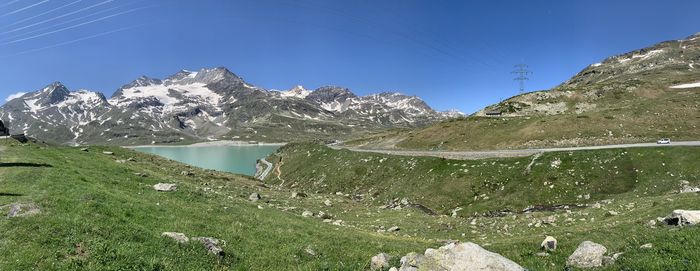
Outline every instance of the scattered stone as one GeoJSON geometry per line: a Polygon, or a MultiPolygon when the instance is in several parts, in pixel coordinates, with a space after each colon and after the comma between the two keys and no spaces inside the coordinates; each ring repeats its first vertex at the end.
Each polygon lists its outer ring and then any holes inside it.
{"type": "Polygon", "coordinates": [[[696,186],[691,186],[689,181],[684,181],[681,181],[681,188],[678,192],[682,194],[685,193],[700,193],[700,187],[696,186]]]}
{"type": "Polygon", "coordinates": [[[609,211],[606,213],[606,216],[615,216],[619,215],[619,213],[615,211],[611,211],[613,210],[609,211]]]}
{"type": "Polygon", "coordinates": [[[303,212],[302,213],[302,217],[311,217],[315,214],[313,212],[309,211],[305,211],[303,212]]]}
{"type": "Polygon", "coordinates": [[[23,217],[32,216],[41,213],[40,209],[33,203],[29,203],[25,204],[21,203],[12,203],[14,204],[10,204],[10,209],[7,215],[8,218],[19,217],[23,217]]]}
{"type": "Polygon", "coordinates": [[[130,162],[134,162],[137,160],[135,158],[131,157],[127,158],[129,159],[125,159],[130,162]]]}
{"type": "Polygon", "coordinates": [[[180,174],[180,175],[185,176],[193,176],[194,174],[193,172],[187,171],[182,171],[180,174]]]}
{"type": "Polygon", "coordinates": [[[307,246],[304,251],[309,255],[311,256],[315,256],[318,254],[309,246],[307,246]]]}
{"type": "Polygon", "coordinates": [[[549,216],[543,219],[542,222],[543,224],[547,224],[550,225],[555,223],[557,219],[556,216],[552,216],[554,215],[550,216],[549,216]]]}
{"type": "Polygon", "coordinates": [[[597,202],[591,206],[592,208],[599,209],[602,207],[600,203],[597,202]]]}
{"type": "Polygon", "coordinates": [[[389,262],[391,258],[391,256],[385,253],[379,253],[371,258],[370,266],[370,270],[381,270],[390,267],[389,262]]]}
{"type": "Polygon", "coordinates": [[[326,213],[322,211],[321,210],[318,214],[318,217],[322,219],[331,219],[332,217],[331,215],[326,213]]]}
{"type": "Polygon", "coordinates": [[[397,226],[392,226],[394,227],[390,227],[387,231],[388,232],[395,232],[400,231],[400,228],[397,226]]]}
{"type": "Polygon", "coordinates": [[[307,197],[307,194],[306,194],[302,192],[292,192],[292,196],[290,197],[295,198],[303,198],[307,197]]]}
{"type": "Polygon", "coordinates": [[[147,174],[143,173],[140,173],[138,172],[133,174],[139,177],[147,177],[147,174]]]}
{"type": "Polygon", "coordinates": [[[206,249],[211,253],[222,257],[226,255],[220,245],[225,245],[225,242],[221,240],[210,237],[195,237],[191,240],[201,242],[206,249]]]}
{"type": "Polygon", "coordinates": [[[336,220],[331,223],[334,225],[339,226],[343,225],[343,220],[336,220]]]}
{"type": "Polygon", "coordinates": [[[253,202],[256,202],[261,199],[261,196],[257,193],[252,193],[249,197],[248,199],[253,202]]]}
{"type": "Polygon", "coordinates": [[[470,243],[452,243],[436,249],[427,249],[424,255],[420,256],[414,253],[410,253],[401,259],[401,271],[415,270],[466,271],[476,270],[487,271],[524,271],[525,269],[516,263],[496,253],[491,252],[484,249],[478,245],[470,243]]]}
{"type": "Polygon", "coordinates": [[[332,206],[332,202],[328,199],[327,198],[324,202],[324,206],[325,205],[329,207],[332,206]]]}
{"type": "Polygon", "coordinates": [[[540,252],[535,254],[537,255],[535,256],[544,257],[548,257],[549,255],[549,253],[545,252],[540,252]]]}
{"type": "Polygon", "coordinates": [[[153,187],[155,190],[165,192],[169,192],[176,191],[177,187],[177,184],[171,183],[158,183],[153,186],[153,187]]]}
{"type": "Polygon", "coordinates": [[[126,160],[117,160],[114,162],[121,164],[126,163],[126,160]]]}
{"type": "Polygon", "coordinates": [[[700,210],[674,210],[670,216],[664,219],[664,221],[667,225],[680,226],[689,226],[694,225],[700,223],[700,210]]]}
{"type": "Polygon", "coordinates": [[[87,152],[90,150],[87,148],[81,148],[80,151],[87,152]]]}
{"type": "Polygon", "coordinates": [[[653,219],[651,220],[650,220],[645,224],[648,226],[652,228],[655,228],[657,224],[657,221],[653,219]]]}
{"type": "Polygon", "coordinates": [[[114,153],[109,151],[103,151],[102,153],[106,155],[114,155],[114,153]]]}
{"type": "Polygon", "coordinates": [[[556,250],[557,245],[557,241],[554,237],[550,236],[546,236],[546,237],[541,244],[541,248],[547,251],[552,251],[556,250]]]}
{"type": "Polygon", "coordinates": [[[607,252],[607,248],[602,245],[589,241],[583,241],[573,253],[567,260],[567,266],[579,268],[588,268],[601,267],[603,264],[603,255],[607,252]]]}
{"type": "Polygon", "coordinates": [[[654,246],[653,245],[652,243],[648,243],[646,244],[642,245],[641,244],[640,249],[650,249],[654,246]]]}
{"type": "Polygon", "coordinates": [[[189,242],[189,239],[185,234],[176,232],[164,232],[160,235],[163,236],[171,238],[180,243],[185,243],[189,242]]]}
{"type": "Polygon", "coordinates": [[[395,267],[391,267],[388,271],[399,271],[399,269],[395,267]]]}

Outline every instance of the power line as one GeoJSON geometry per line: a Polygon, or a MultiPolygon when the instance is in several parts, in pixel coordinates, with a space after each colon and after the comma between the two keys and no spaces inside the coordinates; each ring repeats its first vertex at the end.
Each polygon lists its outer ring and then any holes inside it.
{"type": "Polygon", "coordinates": [[[520,94],[525,92],[525,81],[529,80],[530,79],[526,76],[531,74],[533,73],[529,70],[528,69],[528,65],[524,64],[516,64],[518,65],[514,65],[515,69],[515,70],[510,73],[515,74],[518,76],[513,80],[519,81],[520,90],[520,94]]]}

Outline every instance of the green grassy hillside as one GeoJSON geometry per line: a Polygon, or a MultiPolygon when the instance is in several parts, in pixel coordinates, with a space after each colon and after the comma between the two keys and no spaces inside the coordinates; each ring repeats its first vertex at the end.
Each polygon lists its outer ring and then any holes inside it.
{"type": "MultiPolygon", "coordinates": [[[[555,114],[532,113],[503,117],[493,117],[473,116],[445,121],[412,131],[400,130],[376,133],[349,141],[345,145],[369,148],[425,149],[442,150],[483,150],[537,148],[543,147],[599,145],[625,143],[652,142],[663,137],[669,137],[675,140],[697,140],[700,136],[700,97],[697,89],[663,89],[659,87],[650,87],[645,90],[624,91],[618,92],[612,91],[603,93],[594,101],[588,100],[575,92],[570,96],[560,96],[536,101],[543,105],[563,104],[562,112],[555,114]],[[592,104],[596,106],[583,111],[579,109],[592,104]]],[[[541,92],[546,96],[554,95],[547,92],[541,92]]],[[[496,107],[510,102],[506,101],[496,107]]]]}
{"type": "Polygon", "coordinates": [[[596,145],[623,143],[652,142],[662,137],[669,137],[675,140],[700,140],[700,88],[676,88],[680,85],[699,82],[700,70],[694,66],[700,59],[700,33],[685,39],[662,42],[652,46],[608,58],[600,63],[590,65],[567,81],[550,90],[520,94],[486,107],[469,117],[437,123],[424,128],[376,133],[349,141],[347,145],[368,148],[436,149],[447,150],[481,150],[596,145]]]}
{"type": "Polygon", "coordinates": [[[603,243],[612,252],[626,252],[625,257],[605,270],[665,270],[669,265],[685,270],[700,268],[700,252],[683,248],[700,244],[697,226],[680,230],[664,226],[652,228],[646,225],[650,221],[667,215],[674,209],[694,209],[700,204],[698,193],[678,194],[681,182],[686,180],[698,186],[700,172],[695,163],[700,155],[699,149],[690,147],[626,149],[547,153],[535,159],[528,173],[527,168],[534,157],[465,161],[426,157],[406,157],[336,150],[314,144],[293,144],[282,148],[268,159],[279,165],[279,175],[271,174],[265,182],[304,191],[333,194],[346,193],[360,203],[370,206],[381,206],[406,197],[411,206],[395,204],[403,208],[381,208],[370,214],[347,210],[360,218],[367,216],[369,221],[357,221],[370,227],[397,225],[403,228],[401,232],[437,239],[473,240],[533,270],[562,270],[567,257],[582,240],[590,240],[603,243]],[[537,246],[546,234],[565,239],[562,249],[545,258],[536,255],[537,246]],[[638,246],[653,242],[654,250],[644,250],[638,246]],[[439,214],[431,217],[421,205],[439,214]],[[551,226],[544,222],[550,216],[556,220],[551,226]],[[449,215],[459,206],[456,218],[449,215]],[[614,211],[620,215],[610,215],[607,211],[614,211]],[[526,208],[532,208],[530,212],[522,212],[526,208]]]}
{"type": "Polygon", "coordinates": [[[688,164],[697,161],[697,149],[679,148],[560,155],[560,170],[547,170],[554,156],[544,155],[535,162],[528,177],[522,174],[528,158],[468,162],[425,158],[406,158],[335,151],[313,145],[293,145],[281,149],[280,177],[285,180],[283,186],[274,171],[264,185],[247,177],[190,167],[170,160],[115,147],[90,147],[87,153],[77,148],[48,146],[2,141],[0,145],[0,210],[6,215],[10,204],[21,203],[36,206],[41,212],[24,216],[0,218],[0,270],[367,270],[371,256],[384,251],[393,256],[392,264],[398,266],[399,257],[411,251],[419,252],[442,245],[447,240],[472,241],[515,261],[531,270],[562,270],[567,258],[581,241],[590,240],[603,244],[612,252],[626,252],[624,256],[604,270],[663,270],[670,266],[680,270],[700,269],[700,251],[691,249],[700,245],[700,228],[696,227],[645,226],[648,220],[667,215],[674,209],[689,209],[700,205],[698,194],[670,194],[681,178],[697,185],[698,172],[688,164]],[[602,202],[602,207],[544,210],[521,214],[517,208],[534,202],[526,199],[531,193],[536,199],[551,198],[551,203],[574,200],[582,203],[602,202]],[[182,232],[190,237],[205,236],[226,240],[223,258],[210,253],[199,243],[180,244],[160,234],[166,231],[182,232]],[[428,214],[420,208],[380,208],[390,197],[404,197],[443,213],[458,205],[466,207],[457,217],[428,214]],[[584,174],[589,179],[572,194],[558,188],[579,177],[567,177],[570,162],[588,160],[592,162],[576,168],[603,167],[584,174]],[[559,248],[548,257],[536,256],[544,234],[559,238],[559,248]],[[453,172],[455,177],[479,176],[478,181],[469,181],[470,186],[487,195],[475,201],[457,178],[447,179],[453,172]],[[157,192],[151,187],[160,181],[179,184],[176,192],[157,192]],[[525,185],[527,181],[540,182],[544,180],[555,183],[554,194],[539,184],[525,185]],[[482,215],[490,210],[517,209],[507,216],[482,215]],[[322,161],[335,161],[346,168],[342,175],[322,161]],[[549,215],[556,217],[556,223],[534,225],[549,215]],[[247,200],[252,191],[259,193],[263,198],[255,203],[247,200]],[[376,163],[385,166],[385,175],[374,175],[376,163]],[[590,200],[579,200],[574,195],[586,192],[591,194],[590,200]],[[328,186],[317,186],[303,182],[311,178],[328,186]],[[653,249],[639,249],[644,243],[654,243],[653,249]],[[401,228],[396,232],[383,232],[392,225],[401,228]],[[293,192],[304,192],[307,196],[292,198],[293,192]],[[431,172],[420,172],[428,165],[436,168],[431,172]],[[605,215],[611,209],[620,214],[613,217],[605,215]],[[302,217],[304,211],[313,212],[315,217],[302,217]],[[523,184],[522,190],[511,186],[511,182],[523,184]],[[636,176],[630,174],[631,168],[640,169],[636,176]],[[370,186],[377,187],[370,193],[362,190],[370,186]],[[420,194],[419,190],[425,190],[424,198],[411,196],[420,194]],[[609,169],[620,166],[619,175],[609,169]],[[639,182],[630,182],[629,176],[637,177],[639,182]],[[463,197],[453,190],[464,192],[470,197],[463,197]],[[492,177],[499,171],[502,178],[492,177]],[[496,184],[506,185],[502,191],[496,184]]]}
{"type": "Polygon", "coordinates": [[[0,219],[0,270],[279,270],[362,270],[372,255],[384,250],[396,253],[426,248],[426,241],[382,236],[350,228],[342,228],[299,216],[301,212],[284,212],[275,208],[279,202],[273,199],[289,199],[288,192],[265,189],[246,177],[192,168],[172,161],[119,148],[92,147],[88,153],[75,148],[9,144],[4,141],[0,155],[0,202],[4,215],[10,203],[33,203],[42,211],[38,215],[0,219]],[[160,234],[167,231],[181,232],[191,237],[209,236],[226,241],[224,259],[210,254],[198,243],[180,245],[160,234]],[[178,184],[177,192],[157,192],[151,186],[160,182],[173,182],[178,184]],[[264,196],[257,204],[246,199],[254,191],[264,196]],[[182,170],[193,172],[192,176],[179,175],[182,170]],[[101,151],[113,151],[115,155],[105,155],[101,151]],[[314,250],[315,256],[305,252],[307,248],[314,250]],[[139,177],[134,173],[144,173],[147,177],[139,177]],[[136,161],[117,162],[129,158],[136,161]]]}

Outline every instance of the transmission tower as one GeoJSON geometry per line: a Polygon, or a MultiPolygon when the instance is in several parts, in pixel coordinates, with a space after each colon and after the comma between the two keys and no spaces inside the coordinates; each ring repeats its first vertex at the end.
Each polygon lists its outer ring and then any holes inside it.
{"type": "Polygon", "coordinates": [[[518,65],[514,65],[515,69],[515,70],[510,73],[515,74],[518,76],[513,80],[519,81],[520,91],[522,94],[525,90],[525,81],[530,80],[527,76],[532,74],[532,72],[528,70],[528,65],[524,64],[516,64],[518,65]]]}

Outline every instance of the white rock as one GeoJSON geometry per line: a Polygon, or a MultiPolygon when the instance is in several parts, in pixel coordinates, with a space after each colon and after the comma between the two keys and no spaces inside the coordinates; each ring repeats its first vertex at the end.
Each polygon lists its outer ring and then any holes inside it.
{"type": "Polygon", "coordinates": [[[253,202],[255,202],[261,199],[261,196],[257,193],[252,193],[249,197],[248,199],[253,202]]]}
{"type": "Polygon", "coordinates": [[[671,215],[671,216],[665,219],[666,223],[670,225],[679,225],[677,226],[694,225],[700,223],[700,210],[674,210],[671,215]]]}
{"type": "Polygon", "coordinates": [[[546,236],[546,237],[541,244],[541,248],[546,250],[548,251],[552,251],[556,250],[557,245],[557,241],[554,237],[550,236],[546,236]]]}
{"type": "Polygon", "coordinates": [[[603,264],[603,255],[607,252],[607,248],[599,244],[589,241],[584,241],[577,248],[572,255],[570,255],[567,261],[567,266],[579,268],[586,268],[601,267],[603,264]]]}
{"type": "Polygon", "coordinates": [[[153,187],[155,190],[160,191],[167,192],[176,191],[177,187],[177,184],[171,183],[157,183],[159,184],[155,184],[153,187]]]}
{"type": "Polygon", "coordinates": [[[653,247],[653,244],[652,243],[649,243],[645,244],[639,247],[642,249],[649,249],[653,247]]]}
{"type": "Polygon", "coordinates": [[[435,249],[427,249],[418,269],[423,270],[478,271],[523,271],[525,269],[516,263],[496,253],[490,252],[477,245],[468,241],[468,243],[454,243],[435,249]]]}
{"type": "Polygon", "coordinates": [[[379,253],[371,258],[370,267],[371,270],[381,270],[390,267],[389,262],[391,258],[391,256],[385,253],[379,253]]]}
{"type": "Polygon", "coordinates": [[[171,238],[180,243],[185,243],[189,242],[189,239],[185,234],[177,232],[164,232],[160,235],[163,236],[171,238]]]}
{"type": "Polygon", "coordinates": [[[303,212],[302,213],[302,217],[311,217],[315,214],[313,212],[309,211],[305,211],[303,212]]]}

